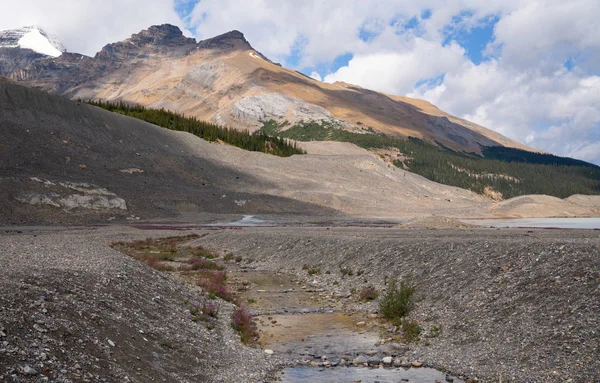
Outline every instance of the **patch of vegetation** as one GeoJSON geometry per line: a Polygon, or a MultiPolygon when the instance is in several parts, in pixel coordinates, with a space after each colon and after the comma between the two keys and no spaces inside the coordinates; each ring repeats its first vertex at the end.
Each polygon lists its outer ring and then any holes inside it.
{"type": "Polygon", "coordinates": [[[407,343],[418,342],[422,329],[416,321],[405,318],[402,322],[401,326],[404,339],[407,343]]]}
{"type": "Polygon", "coordinates": [[[234,302],[235,298],[232,292],[227,288],[226,283],[227,276],[225,272],[219,271],[208,270],[196,275],[196,284],[207,292],[209,298],[219,298],[229,302],[234,302]]]}
{"type": "Polygon", "coordinates": [[[349,276],[353,276],[353,271],[350,267],[344,266],[346,267],[340,267],[340,272],[342,276],[342,277],[349,276]]]}
{"type": "Polygon", "coordinates": [[[252,313],[244,307],[237,307],[233,312],[231,317],[232,323],[232,327],[237,331],[238,331],[241,337],[241,341],[246,344],[248,344],[254,341],[258,338],[258,334],[257,327],[254,321],[252,313]]]}
{"type": "Polygon", "coordinates": [[[428,337],[432,338],[436,338],[440,335],[441,331],[441,325],[432,325],[428,337]]]}
{"type": "Polygon", "coordinates": [[[379,294],[379,293],[374,287],[370,286],[366,288],[365,288],[360,292],[359,297],[361,301],[367,302],[372,301],[378,298],[379,294]]]}
{"type": "Polygon", "coordinates": [[[195,322],[200,321],[206,322],[208,328],[214,328],[215,320],[218,316],[220,306],[215,303],[208,303],[204,302],[201,308],[197,305],[193,305],[189,307],[190,317],[191,315],[191,320],[195,322]]]}
{"type": "Polygon", "coordinates": [[[235,261],[236,263],[240,263],[243,259],[243,257],[241,256],[237,256],[236,258],[235,256],[235,261]]]}
{"type": "Polygon", "coordinates": [[[200,257],[208,259],[213,259],[217,257],[217,255],[210,251],[200,246],[199,247],[193,248],[193,253],[192,255],[196,257],[200,257]]]}
{"type": "Polygon", "coordinates": [[[209,298],[220,298],[230,302],[234,302],[234,295],[227,289],[226,282],[227,276],[224,271],[224,266],[214,261],[217,255],[201,247],[180,246],[183,244],[199,237],[195,234],[155,239],[150,238],[129,243],[121,242],[113,243],[112,247],[147,264],[154,269],[172,272],[179,272],[181,276],[188,278],[207,293],[209,298]]]}
{"type": "Polygon", "coordinates": [[[281,131],[281,125],[272,120],[263,123],[261,131],[266,134],[301,141],[319,141],[323,140],[349,142],[366,149],[397,148],[405,158],[403,161],[396,160],[394,164],[401,168],[405,165],[413,172],[436,182],[471,190],[484,195],[486,189],[501,193],[503,199],[529,194],[545,194],[563,198],[576,194],[600,195],[600,167],[586,162],[547,154],[529,152],[517,149],[500,147],[482,147],[483,156],[473,153],[458,152],[444,146],[435,145],[416,138],[401,139],[369,131],[362,133],[354,133],[343,130],[331,123],[323,122],[300,123],[281,131]],[[554,182],[558,178],[562,182],[554,182]]]}
{"type": "Polygon", "coordinates": [[[183,271],[210,270],[223,270],[225,267],[213,261],[203,258],[198,259],[192,259],[186,264],[180,266],[180,270],[183,271]]]}
{"type": "Polygon", "coordinates": [[[223,259],[226,263],[227,262],[231,261],[234,257],[233,253],[229,252],[223,257],[223,259]]]}
{"type": "Polygon", "coordinates": [[[391,280],[388,286],[385,294],[381,300],[379,306],[379,311],[383,317],[397,324],[401,322],[402,319],[408,315],[414,304],[414,296],[416,289],[416,287],[410,279],[401,281],[399,285],[395,280],[391,280]]]}
{"type": "Polygon", "coordinates": [[[126,243],[122,241],[113,243],[111,247],[140,261],[155,269],[162,271],[176,271],[176,267],[172,264],[177,262],[179,258],[185,258],[190,256],[197,250],[190,247],[180,248],[177,246],[198,238],[199,236],[194,234],[183,236],[175,236],[155,239],[149,238],[143,240],[126,243]]]}
{"type": "Polygon", "coordinates": [[[250,298],[248,298],[247,301],[248,304],[252,304],[256,303],[256,299],[250,298]]]}
{"type": "Polygon", "coordinates": [[[308,264],[304,264],[302,268],[303,270],[307,271],[308,275],[312,275],[321,274],[321,267],[319,266],[309,266],[308,264]]]}
{"type": "Polygon", "coordinates": [[[112,102],[89,100],[87,103],[110,111],[129,116],[172,130],[189,132],[208,141],[215,141],[220,140],[231,145],[250,151],[256,151],[286,157],[296,154],[305,154],[305,151],[297,147],[296,143],[283,138],[272,137],[260,131],[252,134],[247,131],[242,131],[198,120],[194,117],[189,117],[163,109],[146,108],[140,105],[131,105],[122,101],[112,102]]]}

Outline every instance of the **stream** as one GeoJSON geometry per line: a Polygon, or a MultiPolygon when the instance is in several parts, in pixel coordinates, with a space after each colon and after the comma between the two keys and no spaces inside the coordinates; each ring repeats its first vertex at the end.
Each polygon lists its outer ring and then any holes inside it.
{"type": "Polygon", "coordinates": [[[398,343],[384,343],[382,337],[386,332],[386,324],[373,315],[350,311],[347,306],[349,294],[327,291],[319,287],[280,273],[237,268],[228,270],[229,282],[233,289],[241,292],[241,301],[245,302],[254,315],[259,331],[259,345],[266,353],[283,354],[292,361],[294,366],[284,369],[279,377],[282,382],[289,383],[314,382],[420,382],[465,382],[431,368],[414,368],[404,356],[409,347],[398,343]]]}

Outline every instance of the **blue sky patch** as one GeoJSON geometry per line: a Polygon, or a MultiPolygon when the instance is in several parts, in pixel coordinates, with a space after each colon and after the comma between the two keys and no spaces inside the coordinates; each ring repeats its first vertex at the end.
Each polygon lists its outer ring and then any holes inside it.
{"type": "Polygon", "coordinates": [[[478,21],[474,27],[470,27],[466,20],[472,17],[472,13],[467,11],[460,14],[453,18],[452,26],[445,29],[446,37],[443,42],[444,46],[454,41],[465,49],[466,54],[473,63],[478,65],[485,60],[484,52],[488,43],[493,41],[494,28],[499,19],[497,16],[491,16],[478,21]]]}

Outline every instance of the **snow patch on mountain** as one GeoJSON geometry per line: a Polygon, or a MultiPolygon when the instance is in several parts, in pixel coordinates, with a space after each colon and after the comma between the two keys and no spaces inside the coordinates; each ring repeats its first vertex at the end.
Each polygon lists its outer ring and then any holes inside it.
{"type": "Polygon", "coordinates": [[[28,26],[18,29],[6,30],[0,31],[0,48],[4,47],[9,48],[18,48],[29,49],[41,54],[54,57],[60,56],[65,50],[65,49],[58,39],[48,34],[43,30],[36,26],[28,26]]]}

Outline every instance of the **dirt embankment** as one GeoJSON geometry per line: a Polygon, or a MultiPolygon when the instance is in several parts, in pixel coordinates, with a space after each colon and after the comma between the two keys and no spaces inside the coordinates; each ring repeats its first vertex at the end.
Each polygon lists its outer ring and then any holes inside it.
{"type": "Polygon", "coordinates": [[[470,229],[454,230],[339,228],[324,229],[298,228],[246,228],[238,231],[212,232],[200,240],[203,245],[226,250],[253,260],[252,267],[269,270],[285,270],[307,276],[301,266],[320,267],[323,273],[309,277],[319,283],[347,291],[371,285],[382,290],[386,279],[412,275],[418,284],[418,304],[412,315],[425,329],[436,326],[442,329],[439,337],[411,346],[411,359],[424,360],[428,365],[449,370],[453,373],[479,377],[488,382],[596,382],[600,368],[600,335],[598,331],[600,327],[600,240],[596,231],[572,230],[470,229]],[[354,270],[353,276],[342,276],[341,268],[354,270]]]}
{"type": "Polygon", "coordinates": [[[204,299],[200,291],[156,271],[136,260],[109,248],[109,243],[120,240],[142,239],[148,236],[167,236],[175,233],[157,232],[150,233],[127,229],[121,230],[103,229],[99,231],[50,233],[34,235],[0,235],[0,382],[40,382],[45,377],[55,382],[257,382],[265,379],[268,372],[275,368],[277,357],[267,357],[261,350],[244,347],[229,323],[233,305],[221,301],[218,321],[212,330],[202,321],[194,322],[190,316],[190,306],[201,306],[204,299]]]}

